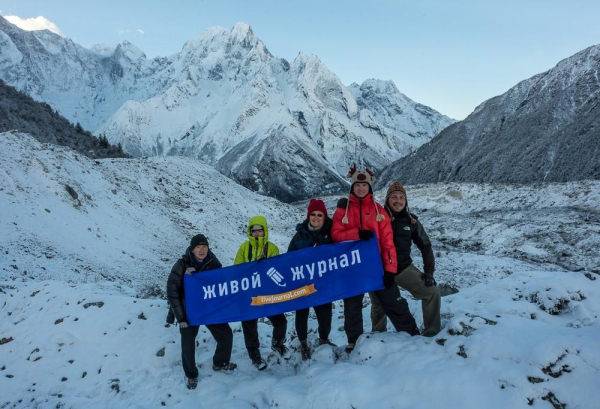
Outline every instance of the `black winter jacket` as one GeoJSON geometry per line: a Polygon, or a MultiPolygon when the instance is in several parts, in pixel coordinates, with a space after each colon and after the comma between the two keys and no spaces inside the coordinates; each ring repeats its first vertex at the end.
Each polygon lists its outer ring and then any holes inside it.
{"type": "Polygon", "coordinates": [[[322,227],[322,228],[314,232],[309,230],[308,225],[308,219],[302,223],[298,224],[296,228],[297,232],[292,239],[288,247],[288,252],[318,245],[328,244],[332,243],[331,233],[332,221],[330,218],[326,218],[322,227]]]}
{"type": "Polygon", "coordinates": [[[397,253],[398,267],[398,273],[400,273],[412,264],[411,252],[411,248],[413,241],[417,246],[422,254],[424,269],[424,273],[433,275],[435,268],[435,261],[430,239],[429,238],[418,218],[412,213],[409,214],[406,208],[399,213],[392,212],[386,205],[386,209],[392,220],[393,238],[397,253]],[[411,224],[411,217],[416,220],[416,223],[411,224]]]}
{"type": "Polygon", "coordinates": [[[178,322],[187,321],[185,310],[184,289],[184,275],[187,271],[191,274],[197,273],[214,269],[221,268],[222,265],[215,255],[210,250],[201,268],[196,265],[190,248],[188,247],[185,254],[176,262],[172,269],[167,282],[167,298],[171,308],[178,322]]]}

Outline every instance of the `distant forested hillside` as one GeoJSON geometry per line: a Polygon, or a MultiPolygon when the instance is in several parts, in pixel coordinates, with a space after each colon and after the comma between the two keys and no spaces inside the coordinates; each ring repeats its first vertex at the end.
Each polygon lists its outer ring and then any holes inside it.
{"type": "Polygon", "coordinates": [[[89,132],[84,130],[79,124],[74,125],[51,108],[48,104],[37,102],[27,95],[7,85],[0,79],[0,132],[15,130],[30,134],[42,143],[50,143],[69,147],[91,158],[105,158],[130,157],[122,151],[121,145],[115,146],[111,145],[104,136],[97,138],[89,132]]]}

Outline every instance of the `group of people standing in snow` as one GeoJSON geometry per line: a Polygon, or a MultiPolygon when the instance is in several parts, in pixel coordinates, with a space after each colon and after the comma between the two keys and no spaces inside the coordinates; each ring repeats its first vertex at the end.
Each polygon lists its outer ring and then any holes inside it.
{"type": "MultiPolygon", "coordinates": [[[[370,292],[372,331],[386,331],[388,317],[396,330],[419,336],[419,331],[406,301],[400,294],[398,286],[410,292],[413,297],[421,300],[424,325],[422,335],[432,337],[440,331],[440,292],[434,278],[435,262],[430,240],[418,218],[409,211],[406,190],[398,181],[388,186],[384,207],[375,202],[372,187],[375,177],[368,169],[360,170],[353,166],[348,175],[351,180],[350,196],[339,201],[331,219],[328,214],[325,203],[318,199],[310,199],[306,219],[295,227],[297,231],[288,247],[288,252],[305,248],[352,240],[364,240],[377,239],[384,272],[383,279],[384,289],[370,292]],[[413,242],[423,255],[423,273],[412,264],[411,249],[413,242]]],[[[183,282],[185,274],[193,274],[223,267],[211,250],[206,236],[199,234],[192,238],[185,254],[173,267],[167,283],[167,295],[170,306],[171,320],[177,319],[181,335],[182,363],[187,380],[187,387],[191,389],[197,387],[198,371],[195,362],[195,340],[200,327],[188,324],[185,311],[183,282]]],[[[268,240],[268,225],[264,216],[253,216],[247,225],[248,239],[240,246],[233,264],[239,264],[279,255],[279,248],[268,240]]],[[[230,361],[233,342],[233,333],[228,323],[206,325],[217,343],[213,359],[213,371],[232,371],[238,366],[230,361]]],[[[351,354],[363,330],[363,294],[344,299],[344,328],[347,338],[346,352],[351,354]]],[[[259,370],[264,370],[268,365],[261,355],[257,319],[242,322],[245,345],[253,365],[259,370]]],[[[268,317],[273,326],[271,349],[282,357],[289,358],[289,351],[286,345],[287,319],[284,313],[268,317]]],[[[332,320],[332,302],[314,307],[318,323],[318,345],[334,345],[329,338],[332,320]]],[[[311,352],[308,341],[308,324],[309,308],[295,311],[295,327],[303,360],[310,359],[311,352]]]]}

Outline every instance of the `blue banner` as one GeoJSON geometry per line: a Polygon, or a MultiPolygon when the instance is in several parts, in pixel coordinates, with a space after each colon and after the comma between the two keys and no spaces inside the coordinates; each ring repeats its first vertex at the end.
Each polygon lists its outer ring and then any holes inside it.
{"type": "Polygon", "coordinates": [[[383,270],[377,240],[376,238],[366,241],[353,241],[308,248],[261,260],[195,274],[185,274],[184,281],[186,312],[190,325],[201,325],[242,321],[269,316],[314,306],[371,291],[383,289],[383,270]]]}

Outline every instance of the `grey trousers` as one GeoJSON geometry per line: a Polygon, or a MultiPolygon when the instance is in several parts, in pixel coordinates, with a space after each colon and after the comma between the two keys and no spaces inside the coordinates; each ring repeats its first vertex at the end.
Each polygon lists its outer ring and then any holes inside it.
{"type": "MultiPolygon", "coordinates": [[[[421,300],[424,325],[424,330],[422,335],[430,337],[434,336],[440,332],[441,328],[440,312],[441,302],[440,292],[438,286],[426,287],[421,278],[422,272],[413,265],[411,265],[395,276],[395,281],[397,285],[410,292],[414,298],[421,300]]],[[[369,292],[371,303],[371,310],[372,332],[382,332],[387,330],[387,319],[378,297],[374,296],[369,292]]]]}

